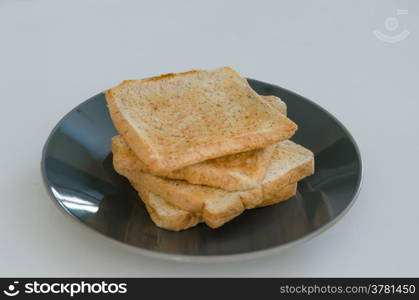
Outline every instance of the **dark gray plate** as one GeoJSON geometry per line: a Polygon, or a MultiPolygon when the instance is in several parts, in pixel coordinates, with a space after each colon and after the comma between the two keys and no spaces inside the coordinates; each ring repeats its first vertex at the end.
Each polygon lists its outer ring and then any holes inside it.
{"type": "Polygon", "coordinates": [[[214,261],[250,258],[277,251],[313,237],[331,226],[347,212],[353,203],[359,191],[362,174],[361,160],[358,148],[348,131],[329,113],[311,101],[280,87],[254,80],[249,80],[252,87],[261,95],[276,95],[288,104],[289,117],[299,125],[299,129],[293,140],[315,152],[316,174],[298,183],[298,194],[288,201],[269,207],[250,210],[218,229],[214,230],[202,225],[180,232],[173,232],[160,229],[153,224],[137,194],[125,179],[117,174],[112,167],[111,146],[111,137],[117,134],[109,116],[103,94],[99,94],[85,101],[66,115],[53,130],[44,147],[41,165],[45,184],[51,196],[67,214],[88,227],[112,239],[134,247],[141,252],[155,256],[190,261],[214,261]]]}

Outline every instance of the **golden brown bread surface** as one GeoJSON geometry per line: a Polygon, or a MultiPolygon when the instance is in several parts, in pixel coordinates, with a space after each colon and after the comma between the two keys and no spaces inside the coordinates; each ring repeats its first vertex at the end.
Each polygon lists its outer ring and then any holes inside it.
{"type": "Polygon", "coordinates": [[[265,147],[291,137],[297,128],[295,124],[266,102],[257,93],[252,90],[246,80],[240,76],[232,68],[225,67],[210,71],[194,71],[158,77],[150,79],[125,81],[116,87],[105,92],[111,117],[118,131],[136,155],[141,158],[148,169],[156,173],[170,171],[210,159],[265,147]]]}
{"type": "MultiPolygon", "coordinates": [[[[120,164],[124,164],[124,168],[134,171],[139,171],[173,179],[181,179],[193,184],[205,185],[231,191],[244,190],[254,188],[264,179],[273,151],[274,146],[270,146],[263,148],[212,159],[188,166],[174,171],[158,172],[154,172],[147,167],[140,159],[134,159],[135,155],[121,136],[117,136],[112,139],[112,149],[113,153],[118,153],[120,160],[120,164]]],[[[271,104],[284,115],[286,114],[286,104],[275,96],[261,96],[264,100],[271,104]]]]}
{"type": "Polygon", "coordinates": [[[124,167],[125,163],[121,163],[120,157],[118,153],[114,153],[113,162],[117,172],[144,189],[160,197],[172,205],[182,210],[195,214],[202,215],[203,221],[211,227],[215,228],[220,226],[243,212],[244,209],[250,209],[261,205],[263,201],[275,198],[280,198],[283,193],[283,188],[290,184],[292,184],[305,177],[312,174],[314,167],[313,154],[308,150],[290,141],[285,141],[277,144],[274,151],[272,160],[268,169],[266,177],[258,187],[247,191],[230,192],[215,188],[191,184],[181,180],[175,180],[167,179],[141,172],[129,170],[124,167]]]}

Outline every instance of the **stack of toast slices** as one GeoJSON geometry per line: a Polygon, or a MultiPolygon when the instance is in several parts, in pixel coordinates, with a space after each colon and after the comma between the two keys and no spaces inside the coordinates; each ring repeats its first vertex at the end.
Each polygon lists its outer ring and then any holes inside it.
{"type": "Polygon", "coordinates": [[[258,95],[243,77],[230,67],[224,67],[213,70],[196,70],[139,80],[128,80],[113,88],[106,91],[106,98],[110,114],[119,135],[112,138],[113,165],[117,172],[128,179],[133,187],[137,190],[153,222],[159,227],[175,231],[183,230],[204,222],[212,228],[217,228],[241,214],[243,210],[272,205],[293,197],[296,193],[297,182],[314,173],[314,157],[311,151],[289,140],[297,129],[297,125],[288,118],[286,104],[277,97],[258,95]]]}

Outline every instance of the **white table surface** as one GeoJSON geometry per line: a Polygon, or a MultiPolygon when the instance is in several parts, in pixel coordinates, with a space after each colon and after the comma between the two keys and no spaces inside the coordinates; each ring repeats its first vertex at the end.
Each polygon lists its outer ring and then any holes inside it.
{"type": "Polygon", "coordinates": [[[376,0],[258,1],[85,1],[1,0],[0,5],[0,68],[2,140],[0,150],[0,276],[322,276],[419,276],[419,181],[419,92],[419,1],[376,0]],[[65,217],[50,200],[43,185],[40,173],[41,148],[53,126],[73,107],[93,95],[126,79],[142,77],[197,68],[213,68],[229,64],[245,76],[280,85],[316,101],[342,121],[352,133],[361,148],[364,165],[364,182],[359,198],[351,210],[340,222],[313,240],[272,256],[249,261],[219,264],[182,263],[153,259],[130,252],[65,217]],[[397,43],[388,43],[377,39],[372,32],[375,28],[394,36],[406,28],[411,35],[397,43]],[[399,28],[392,32],[384,28],[384,20],[392,15],[399,20],[399,28]],[[396,9],[409,9],[409,15],[396,15],[396,9]]]}

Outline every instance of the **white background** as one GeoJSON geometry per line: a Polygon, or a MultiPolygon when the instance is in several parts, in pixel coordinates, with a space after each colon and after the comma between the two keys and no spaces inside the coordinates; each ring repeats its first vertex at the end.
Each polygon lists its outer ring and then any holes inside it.
{"type": "Polygon", "coordinates": [[[154,1],[85,1],[0,0],[0,122],[2,133],[0,152],[0,276],[419,276],[419,197],[418,193],[419,163],[419,96],[419,1],[350,0],[284,1],[154,1]],[[250,261],[219,264],[190,264],[153,259],[129,252],[66,218],[50,200],[43,186],[39,167],[42,147],[51,129],[70,109],[91,96],[126,79],[137,78],[198,68],[213,68],[229,64],[245,76],[283,86],[315,101],[339,118],[353,134],[361,149],[365,176],[362,191],[352,210],[337,225],[313,240],[275,255],[250,261]],[[394,36],[405,28],[412,34],[405,40],[393,45],[379,40],[371,33],[375,28],[394,36]],[[384,19],[395,15],[397,8],[409,8],[409,16],[396,16],[401,24],[395,32],[385,30],[384,19]]]}

